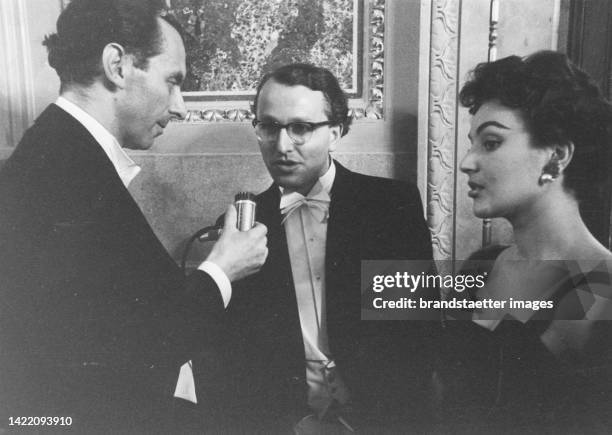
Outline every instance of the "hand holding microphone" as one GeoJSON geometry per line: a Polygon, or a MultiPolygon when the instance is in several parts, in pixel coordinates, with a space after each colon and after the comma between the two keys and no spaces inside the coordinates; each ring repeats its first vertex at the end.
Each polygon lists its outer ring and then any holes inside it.
{"type": "Polygon", "coordinates": [[[235,205],[230,205],[225,214],[224,223],[219,240],[215,243],[207,260],[215,262],[226,274],[231,282],[250,275],[258,271],[264,263],[268,253],[266,236],[267,230],[264,224],[254,222],[255,207],[254,196],[249,193],[239,193],[236,197],[235,205]]]}

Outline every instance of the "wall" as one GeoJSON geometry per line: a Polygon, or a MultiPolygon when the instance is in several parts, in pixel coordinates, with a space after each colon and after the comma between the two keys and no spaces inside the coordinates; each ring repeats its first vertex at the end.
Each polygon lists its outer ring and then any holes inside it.
{"type": "Polygon", "coordinates": [[[55,28],[55,22],[60,10],[61,0],[1,0],[0,5],[0,75],[0,160],[6,158],[27,127],[31,124],[37,115],[56,97],[60,85],[54,71],[46,63],[45,49],[42,45],[43,38],[55,28]]]}

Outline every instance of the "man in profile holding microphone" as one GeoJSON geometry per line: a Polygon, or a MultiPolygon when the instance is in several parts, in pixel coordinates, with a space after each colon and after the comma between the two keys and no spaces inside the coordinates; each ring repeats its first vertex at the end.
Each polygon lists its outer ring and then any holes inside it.
{"type": "Polygon", "coordinates": [[[179,366],[222,336],[217,327],[232,295],[231,283],[260,269],[267,255],[265,226],[257,223],[250,231],[238,232],[235,207],[228,207],[222,235],[206,260],[186,279],[152,230],[127,188],[140,169],[121,148],[148,149],[170,120],[186,115],[180,87],[186,71],[185,51],[181,35],[172,22],[159,14],[164,3],[150,0],[72,0],[57,21],[57,33],[46,38],[50,66],[56,69],[61,81],[60,97],[39,116],[0,171],[0,419],[0,428],[17,416],[56,416],[79,433],[170,433],[164,419],[175,390],[179,366]]]}
{"type": "Polygon", "coordinates": [[[326,69],[304,64],[291,64],[265,75],[258,87],[253,107],[256,117],[253,123],[263,159],[274,182],[268,190],[257,196],[257,220],[268,226],[269,256],[260,272],[239,282],[226,319],[235,339],[225,342],[226,374],[222,379],[230,428],[237,420],[247,429],[275,433],[293,429],[298,433],[354,430],[358,427],[384,428],[389,424],[412,422],[425,401],[425,386],[431,373],[429,354],[426,350],[433,325],[428,322],[389,322],[361,321],[360,268],[362,259],[432,259],[431,242],[417,188],[412,184],[353,173],[331,158],[330,153],[350,128],[347,100],[335,77],[326,69]]]}

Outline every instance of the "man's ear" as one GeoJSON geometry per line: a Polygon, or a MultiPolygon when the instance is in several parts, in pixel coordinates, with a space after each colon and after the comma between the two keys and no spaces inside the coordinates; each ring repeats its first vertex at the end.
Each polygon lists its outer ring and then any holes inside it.
{"type": "Polygon", "coordinates": [[[333,125],[335,126],[330,126],[329,131],[330,136],[329,149],[330,152],[335,151],[336,147],[336,145],[342,136],[342,125],[333,125]]]}
{"type": "Polygon", "coordinates": [[[126,67],[132,66],[127,64],[131,62],[130,56],[127,56],[124,49],[120,44],[114,43],[109,43],[104,48],[102,54],[102,65],[106,81],[113,84],[116,88],[123,88],[125,85],[125,79],[126,67]]]}

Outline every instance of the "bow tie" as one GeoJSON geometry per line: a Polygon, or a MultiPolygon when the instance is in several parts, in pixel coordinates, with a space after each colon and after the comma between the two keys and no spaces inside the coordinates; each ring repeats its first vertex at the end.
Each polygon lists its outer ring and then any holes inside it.
{"type": "Polygon", "coordinates": [[[329,215],[328,211],[329,209],[330,199],[329,195],[325,190],[321,189],[318,193],[306,197],[297,192],[292,192],[287,194],[283,194],[280,201],[280,208],[281,212],[284,216],[282,222],[283,224],[289,216],[296,210],[303,206],[307,206],[314,218],[321,222],[325,222],[329,215]]]}

